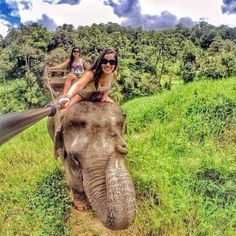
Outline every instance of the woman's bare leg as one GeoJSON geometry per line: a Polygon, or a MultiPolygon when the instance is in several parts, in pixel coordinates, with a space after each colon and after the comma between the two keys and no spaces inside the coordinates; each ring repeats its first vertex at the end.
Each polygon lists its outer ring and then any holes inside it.
{"type": "Polygon", "coordinates": [[[82,100],[84,100],[84,98],[79,95],[74,95],[76,96],[73,96],[70,103],[66,108],[62,109],[59,111],[61,119],[62,119],[68,108],[75,104],[76,103],[82,100]]]}
{"type": "Polygon", "coordinates": [[[65,96],[66,96],[66,95],[70,88],[73,82],[73,81],[77,79],[76,75],[73,73],[69,73],[65,79],[65,82],[63,90],[62,97],[65,96]]]}

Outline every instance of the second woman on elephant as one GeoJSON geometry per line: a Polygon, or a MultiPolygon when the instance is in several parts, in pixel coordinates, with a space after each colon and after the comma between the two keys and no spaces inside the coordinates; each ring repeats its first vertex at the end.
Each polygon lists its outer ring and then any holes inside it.
{"type": "Polygon", "coordinates": [[[91,66],[90,65],[85,59],[80,57],[80,55],[81,51],[79,47],[74,47],[71,52],[70,57],[69,59],[68,59],[64,62],[63,63],[49,68],[49,70],[62,70],[66,68],[69,68],[70,72],[65,78],[65,83],[63,91],[61,96],[65,96],[73,83],[78,80],[78,79],[82,74],[87,69],[91,66]]]}
{"type": "Polygon", "coordinates": [[[66,96],[59,99],[58,103],[62,105],[64,109],[60,112],[62,117],[65,111],[65,110],[75,103],[82,100],[97,101],[112,103],[115,102],[108,96],[110,88],[111,88],[117,76],[117,70],[116,72],[118,62],[117,53],[112,49],[108,48],[103,50],[93,64],[90,69],[87,70],[81,77],[70,89],[67,93],[66,96]]]}

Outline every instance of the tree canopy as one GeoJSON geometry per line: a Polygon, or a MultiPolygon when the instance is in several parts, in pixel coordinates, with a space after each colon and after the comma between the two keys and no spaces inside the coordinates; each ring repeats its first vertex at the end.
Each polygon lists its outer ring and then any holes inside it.
{"type": "Polygon", "coordinates": [[[153,94],[164,89],[171,89],[173,81],[188,83],[197,79],[217,79],[231,76],[236,74],[236,63],[235,59],[236,47],[236,28],[232,28],[223,25],[219,27],[213,26],[203,21],[190,28],[184,26],[179,24],[173,29],[161,31],[144,31],[141,27],[135,28],[121,26],[115,23],[101,24],[94,24],[91,26],[81,26],[76,29],[71,25],[65,24],[57,28],[55,32],[48,32],[46,28],[36,23],[29,25],[20,25],[16,28],[10,29],[6,37],[0,37],[0,82],[4,85],[0,92],[0,98],[2,106],[0,109],[0,113],[39,106],[46,104],[50,100],[47,92],[43,86],[42,79],[43,70],[45,65],[54,65],[64,61],[69,55],[72,47],[79,46],[82,50],[82,56],[92,63],[100,51],[106,47],[111,47],[118,51],[119,57],[119,76],[116,85],[113,87],[111,95],[117,102],[122,102],[137,96],[143,96],[153,94]],[[6,105],[6,99],[16,99],[13,105],[6,105]]]}

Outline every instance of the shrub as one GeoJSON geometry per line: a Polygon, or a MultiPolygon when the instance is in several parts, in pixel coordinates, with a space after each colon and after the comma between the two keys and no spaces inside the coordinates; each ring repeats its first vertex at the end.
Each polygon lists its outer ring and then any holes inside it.
{"type": "Polygon", "coordinates": [[[44,89],[40,88],[35,82],[32,87],[28,86],[26,81],[22,79],[18,79],[8,83],[4,87],[1,93],[0,94],[0,113],[4,113],[20,111],[25,110],[36,107],[41,107],[46,105],[49,100],[49,96],[45,96],[45,92],[44,89]]]}
{"type": "Polygon", "coordinates": [[[193,100],[187,109],[185,113],[185,118],[183,128],[185,133],[188,135],[189,139],[196,139],[204,143],[204,138],[208,136],[217,138],[222,133],[225,128],[230,125],[233,120],[234,115],[236,107],[236,102],[233,100],[224,96],[220,94],[216,97],[210,98],[206,96],[204,97],[200,97],[196,96],[195,100],[193,100]]]}

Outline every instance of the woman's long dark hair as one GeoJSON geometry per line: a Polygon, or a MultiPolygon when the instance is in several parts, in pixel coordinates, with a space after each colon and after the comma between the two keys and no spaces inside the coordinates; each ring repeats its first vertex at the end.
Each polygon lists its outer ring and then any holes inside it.
{"type": "Polygon", "coordinates": [[[110,48],[106,48],[108,49],[105,49],[100,53],[98,57],[92,65],[90,69],[88,69],[94,73],[94,81],[96,89],[97,89],[99,80],[102,73],[101,63],[102,65],[102,60],[106,54],[114,54],[114,55],[116,62],[113,72],[116,70],[118,64],[118,60],[117,53],[116,51],[110,48]]]}
{"type": "Polygon", "coordinates": [[[71,69],[74,61],[74,57],[73,52],[76,48],[77,49],[79,50],[79,53],[81,53],[81,49],[79,47],[76,47],[72,48],[72,50],[70,56],[69,69],[70,71],[71,69]]]}

